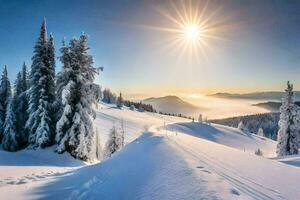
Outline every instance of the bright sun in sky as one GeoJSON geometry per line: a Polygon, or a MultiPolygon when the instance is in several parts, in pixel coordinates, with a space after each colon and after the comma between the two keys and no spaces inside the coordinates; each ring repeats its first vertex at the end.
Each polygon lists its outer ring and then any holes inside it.
{"type": "Polygon", "coordinates": [[[206,58],[207,54],[210,50],[210,40],[215,39],[224,39],[220,37],[219,38],[218,33],[224,28],[222,23],[223,17],[218,16],[220,9],[212,8],[211,10],[209,7],[209,1],[194,1],[190,0],[184,1],[174,1],[170,0],[168,7],[164,8],[158,7],[157,10],[166,20],[165,26],[144,26],[144,27],[160,31],[167,32],[171,33],[168,42],[167,47],[173,51],[178,51],[178,58],[179,58],[186,54],[194,60],[201,60],[200,57],[206,58]]]}
{"type": "Polygon", "coordinates": [[[184,25],[183,31],[184,37],[188,40],[192,41],[196,41],[201,39],[201,27],[199,25],[195,24],[189,24],[185,26],[184,25]]]}

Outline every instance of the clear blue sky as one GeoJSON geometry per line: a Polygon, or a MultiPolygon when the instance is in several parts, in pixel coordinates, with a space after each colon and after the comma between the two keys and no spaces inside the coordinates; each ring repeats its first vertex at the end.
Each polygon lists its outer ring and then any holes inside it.
{"type": "MultiPolygon", "coordinates": [[[[104,66],[105,70],[97,80],[102,86],[112,88],[115,92],[122,91],[128,94],[138,94],[147,96],[170,93],[210,93],[219,91],[242,92],[273,90],[282,90],[287,79],[291,80],[295,85],[296,90],[300,88],[300,1],[284,0],[263,0],[210,0],[206,16],[221,6],[221,10],[215,18],[226,19],[222,23],[232,28],[219,34],[222,40],[208,41],[210,48],[204,49],[206,56],[200,55],[200,61],[188,61],[184,56],[180,59],[177,51],[167,48],[167,41],[172,35],[168,33],[145,28],[141,25],[168,27],[170,22],[157,12],[157,8],[170,9],[171,5],[168,1],[118,0],[111,1],[45,0],[16,1],[12,0],[0,0],[0,67],[2,71],[4,63],[8,65],[10,77],[14,79],[24,60],[30,66],[32,53],[43,17],[46,16],[48,33],[53,33],[57,51],[64,36],[68,39],[79,35],[83,31],[90,35],[90,41],[91,53],[95,56],[96,66],[104,66]]],[[[57,71],[60,65],[57,60],[57,71]]],[[[59,56],[58,50],[55,56],[59,56]]],[[[174,3],[180,4],[179,0],[174,3]]]]}

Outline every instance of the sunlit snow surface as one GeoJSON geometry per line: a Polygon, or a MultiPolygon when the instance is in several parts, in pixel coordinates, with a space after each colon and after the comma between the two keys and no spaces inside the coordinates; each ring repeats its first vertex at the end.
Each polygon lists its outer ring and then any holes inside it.
{"type": "Polygon", "coordinates": [[[102,146],[105,143],[108,131],[113,124],[120,127],[120,120],[124,121],[127,146],[123,150],[117,153],[111,158],[100,163],[90,165],[73,159],[68,154],[58,155],[53,152],[55,147],[37,151],[25,150],[15,153],[10,153],[0,150],[0,199],[152,199],[297,199],[300,195],[300,169],[295,162],[300,159],[296,157],[290,158],[270,159],[254,155],[254,151],[259,148],[263,151],[264,155],[272,157],[274,155],[276,143],[270,140],[241,132],[233,128],[216,125],[201,124],[184,119],[143,112],[132,111],[128,109],[121,110],[105,105],[99,105],[96,122],[102,141],[102,146]],[[144,129],[150,129],[143,134],[144,129]]]}

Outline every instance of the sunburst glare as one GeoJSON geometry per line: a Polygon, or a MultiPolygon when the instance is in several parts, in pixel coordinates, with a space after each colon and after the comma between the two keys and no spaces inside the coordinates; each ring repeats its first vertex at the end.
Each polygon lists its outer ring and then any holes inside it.
{"type": "Polygon", "coordinates": [[[185,26],[183,30],[184,37],[186,37],[186,39],[192,41],[196,41],[201,39],[201,29],[199,25],[195,24],[189,24],[185,26]]]}
{"type": "Polygon", "coordinates": [[[200,56],[205,58],[207,58],[207,54],[211,49],[211,40],[224,40],[220,33],[225,30],[227,26],[224,22],[226,18],[225,16],[220,17],[220,8],[209,8],[209,1],[191,1],[170,1],[165,8],[157,7],[156,9],[161,16],[163,16],[163,21],[166,21],[165,26],[150,26],[142,25],[144,27],[160,31],[167,32],[171,33],[167,44],[168,48],[179,53],[179,58],[186,55],[193,60],[199,60],[200,56]]]}

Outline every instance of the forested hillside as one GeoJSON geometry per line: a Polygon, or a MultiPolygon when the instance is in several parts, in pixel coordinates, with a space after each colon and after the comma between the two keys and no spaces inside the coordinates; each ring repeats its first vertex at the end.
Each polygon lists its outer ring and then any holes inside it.
{"type": "Polygon", "coordinates": [[[278,129],[279,113],[275,112],[277,113],[268,113],[251,115],[235,117],[222,119],[212,120],[210,120],[210,122],[229,126],[234,127],[238,127],[239,122],[243,122],[245,126],[249,131],[253,133],[257,133],[259,128],[262,128],[264,132],[266,137],[276,140],[277,136],[278,129]]]}

